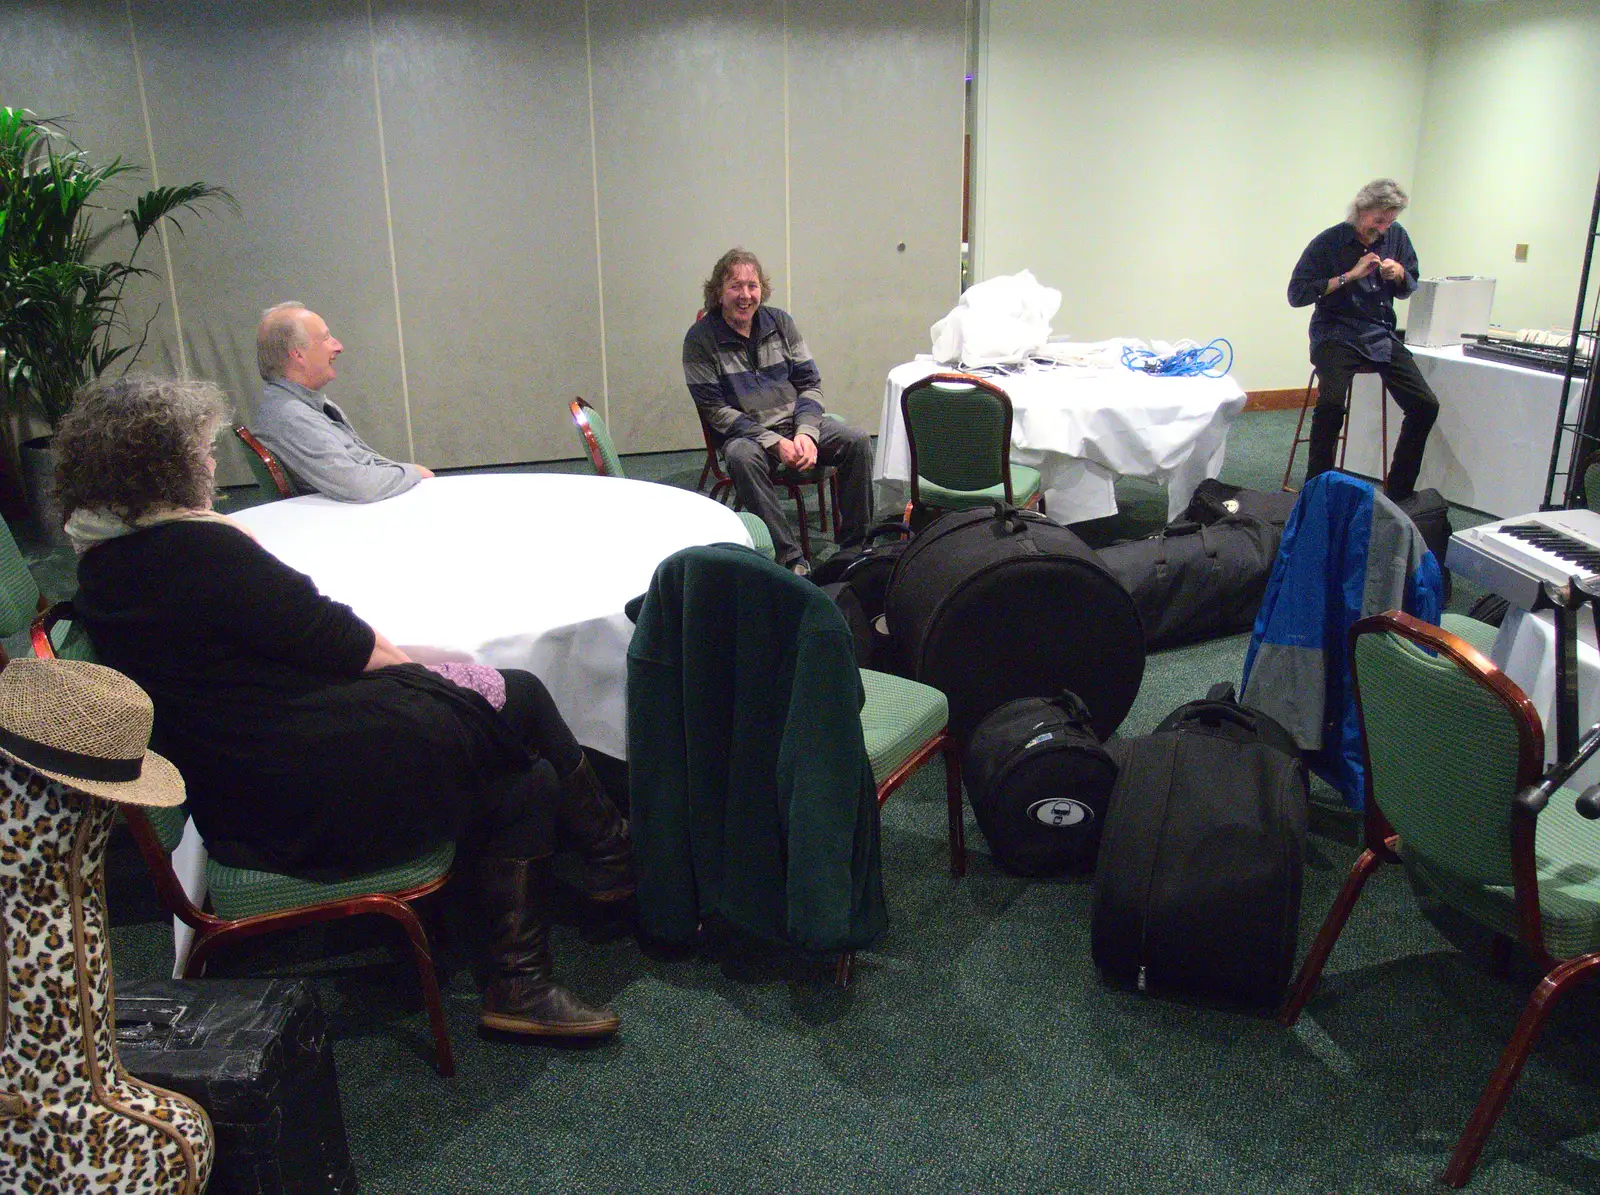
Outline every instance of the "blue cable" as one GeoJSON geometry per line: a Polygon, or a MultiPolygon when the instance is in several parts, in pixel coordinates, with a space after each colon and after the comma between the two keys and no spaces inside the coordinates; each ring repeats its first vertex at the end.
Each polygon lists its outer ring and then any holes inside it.
{"type": "Polygon", "coordinates": [[[1163,377],[1191,376],[1222,377],[1230,371],[1233,358],[1233,350],[1230,342],[1223,338],[1215,338],[1206,345],[1178,350],[1163,358],[1150,349],[1124,345],[1121,355],[1122,362],[1128,369],[1163,377]]]}

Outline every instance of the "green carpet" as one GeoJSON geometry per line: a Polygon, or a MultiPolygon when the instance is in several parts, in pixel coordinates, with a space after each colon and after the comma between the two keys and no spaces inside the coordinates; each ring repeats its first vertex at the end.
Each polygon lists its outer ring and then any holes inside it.
{"type": "MultiPolygon", "coordinates": [[[[1085,880],[1023,881],[997,871],[969,819],[970,873],[952,881],[946,868],[942,779],[934,765],[884,807],[883,854],[892,925],[877,949],[859,956],[853,988],[836,991],[822,969],[778,952],[736,950],[717,958],[660,958],[632,941],[561,926],[555,948],[563,980],[589,998],[612,1002],[625,1022],[615,1042],[592,1049],[554,1049],[479,1037],[475,986],[462,966],[449,975],[446,1001],[460,1073],[441,1081],[429,1066],[427,1026],[402,946],[384,927],[311,929],[221,955],[213,973],[313,975],[334,1024],[345,1116],[364,1191],[375,1193],[661,1191],[1429,1192],[1530,989],[1526,967],[1507,983],[1487,972],[1483,941],[1440,917],[1426,920],[1400,871],[1371,881],[1301,1025],[1292,1033],[1261,1017],[1146,996],[1101,984],[1089,959],[1090,886],[1085,880]]],[[[1589,989],[1559,1008],[1488,1144],[1473,1192],[1600,1191],[1600,995],[1589,989]]],[[[119,838],[108,865],[118,977],[161,973],[170,965],[170,940],[136,855],[119,838]]],[[[1123,733],[1141,733],[1218,679],[1239,679],[1246,635],[1154,655],[1123,733]]],[[[1319,790],[1308,849],[1301,950],[1307,947],[1356,853],[1357,822],[1319,790]]],[[[1295,412],[1244,415],[1232,433],[1224,479],[1266,489],[1277,485],[1295,412]]],[[[1098,540],[1152,529],[1165,520],[1160,489],[1127,480],[1117,486],[1124,513],[1088,529],[1098,540]]],[[[628,458],[629,475],[693,485],[700,459],[688,453],[628,458]]],[[[897,488],[884,487],[879,507],[891,509],[897,488]]],[[[1475,596],[1459,585],[1453,608],[1475,596]]]]}

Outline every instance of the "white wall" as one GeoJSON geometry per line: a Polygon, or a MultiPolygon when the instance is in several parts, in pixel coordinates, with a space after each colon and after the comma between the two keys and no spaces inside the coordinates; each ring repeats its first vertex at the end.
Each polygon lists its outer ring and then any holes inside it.
{"type": "Polygon", "coordinates": [[[1055,330],[1084,340],[1123,335],[1165,339],[1227,337],[1236,349],[1235,375],[1247,390],[1305,385],[1307,312],[1286,306],[1286,282],[1299,253],[1315,233],[1341,219],[1350,196],[1373,176],[1412,177],[1426,82],[1431,8],[1427,0],[1310,0],[1291,6],[1272,0],[1135,0],[1115,6],[1042,0],[990,0],[985,56],[980,64],[980,151],[976,279],[1027,268],[1065,294],[1055,330]]]}
{"type": "MultiPolygon", "coordinates": [[[[222,383],[247,418],[257,393],[253,328],[263,306],[294,297],[322,312],[347,349],[330,392],[380,450],[440,467],[570,457],[580,450],[565,405],[577,393],[604,407],[623,451],[692,447],[701,441],[681,371],[681,342],[716,256],[740,242],[760,255],[818,358],[829,406],[861,425],[875,425],[883,376],[948,308],[958,290],[965,35],[964,0],[758,0],[736,7],[713,0],[324,0],[300,6],[260,0],[8,0],[0,51],[0,103],[72,119],[71,132],[99,161],[117,155],[156,167],[162,184],[200,179],[232,189],[243,212],[192,222],[172,242],[171,285],[139,288],[131,313],[138,323],[159,310],[142,365],[191,372],[222,383]]],[[[239,459],[224,480],[245,479],[239,459]]]]}
{"type": "Polygon", "coordinates": [[[1430,67],[1415,179],[1416,210],[1405,221],[1425,253],[1424,269],[1435,274],[1483,274],[1497,278],[1493,320],[1504,327],[1570,327],[1600,161],[1600,5],[1591,0],[1509,0],[1498,3],[1457,3],[1442,9],[1436,53],[1430,67]],[[1515,244],[1529,244],[1527,263],[1514,262],[1515,244]]]}

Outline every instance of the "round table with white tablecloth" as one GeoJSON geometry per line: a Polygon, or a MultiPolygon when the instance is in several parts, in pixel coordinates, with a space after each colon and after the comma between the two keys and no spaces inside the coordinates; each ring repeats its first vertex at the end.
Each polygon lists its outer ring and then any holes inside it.
{"type": "MultiPolygon", "coordinates": [[[[1155,377],[1114,364],[1108,367],[1032,365],[1020,372],[987,378],[1007,391],[1014,410],[1011,461],[1041,470],[1048,515],[1064,524],[1116,514],[1115,478],[1119,475],[1139,476],[1168,486],[1169,519],[1184,511],[1198,482],[1221,471],[1229,426],[1245,406],[1246,395],[1232,376],[1155,377]]],[[[911,460],[899,402],[903,389],[919,379],[947,368],[925,355],[892,369],[886,381],[873,476],[909,481],[911,460]]],[[[1061,346],[1105,359],[1106,344],[1061,346]]]]}
{"type": "Polygon", "coordinates": [[[313,495],[253,507],[235,515],[273,555],[312,578],[324,594],[342,602],[422,663],[451,658],[531,671],[544,682],[580,743],[614,757],[625,758],[626,652],[633,628],[623,612],[625,602],[645,591],[659,562],[682,548],[714,542],[751,543],[736,513],[692,491],[647,482],[576,475],[503,473],[434,478],[383,502],[352,505],[313,495]]]}

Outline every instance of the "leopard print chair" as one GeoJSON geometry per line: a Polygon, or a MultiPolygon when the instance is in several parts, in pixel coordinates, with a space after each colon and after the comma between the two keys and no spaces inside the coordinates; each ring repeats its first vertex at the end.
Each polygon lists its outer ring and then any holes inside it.
{"type": "Polygon", "coordinates": [[[204,1110],[187,1097],[135,1080],[122,1069],[115,1050],[112,982],[104,885],[104,856],[116,806],[74,791],[0,756],[0,1025],[0,1191],[133,1195],[200,1195],[210,1174],[215,1148],[213,1129],[204,1110]]]}

